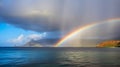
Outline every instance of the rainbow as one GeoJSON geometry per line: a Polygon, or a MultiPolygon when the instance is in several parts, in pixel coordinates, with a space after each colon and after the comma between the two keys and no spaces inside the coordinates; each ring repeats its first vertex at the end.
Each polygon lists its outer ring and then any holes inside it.
{"type": "Polygon", "coordinates": [[[100,21],[100,23],[98,22],[93,22],[90,24],[83,26],[78,29],[74,30],[68,34],[59,41],[57,41],[59,42],[55,44],[54,47],[59,47],[60,46],[70,38],[74,37],[75,35],[79,34],[85,30],[93,27],[99,24],[106,22],[115,22],[120,21],[120,18],[112,18],[114,19],[109,19],[104,21],[100,21]]]}

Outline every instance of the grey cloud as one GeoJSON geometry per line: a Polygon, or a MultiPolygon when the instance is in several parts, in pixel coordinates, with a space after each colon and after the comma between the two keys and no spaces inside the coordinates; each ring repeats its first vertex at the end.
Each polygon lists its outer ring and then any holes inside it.
{"type": "Polygon", "coordinates": [[[0,17],[1,17],[8,22],[7,23],[14,25],[17,27],[19,27],[28,30],[39,31],[37,32],[46,31],[54,31],[58,30],[63,31],[70,31],[84,25],[89,24],[92,22],[94,22],[104,20],[111,18],[116,18],[120,17],[120,0],[8,0],[1,0],[0,3],[0,17]]]}
{"type": "Polygon", "coordinates": [[[52,1],[48,0],[29,0],[23,1],[25,0],[20,0],[14,1],[16,0],[11,0],[8,2],[7,0],[3,0],[2,2],[1,0],[2,6],[0,8],[0,17],[2,17],[5,21],[6,19],[7,23],[14,25],[17,27],[18,27],[28,30],[39,31],[37,32],[46,31],[54,31],[59,30],[60,24],[59,26],[61,16],[60,11],[60,10],[62,6],[58,6],[61,4],[59,3],[63,1],[62,0],[60,1],[50,0],[52,1]]]}

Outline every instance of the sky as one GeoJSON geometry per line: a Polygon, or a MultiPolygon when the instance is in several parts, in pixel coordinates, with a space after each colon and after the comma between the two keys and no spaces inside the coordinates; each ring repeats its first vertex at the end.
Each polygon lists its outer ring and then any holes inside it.
{"type": "MultiPolygon", "coordinates": [[[[52,46],[56,43],[62,38],[68,34],[69,32],[79,28],[83,26],[91,24],[93,22],[103,21],[109,19],[115,18],[119,18],[120,16],[120,0],[0,0],[0,46],[25,46],[31,43],[34,44],[39,44],[36,46],[52,46]]],[[[120,30],[116,28],[115,28],[116,31],[120,30]]],[[[98,39],[103,39],[100,37],[98,37],[98,39]]],[[[107,26],[102,26],[105,28],[107,26]]],[[[115,34],[117,33],[113,34],[111,35],[117,35],[115,34]]],[[[112,27],[115,27],[116,23],[115,25],[112,27]]],[[[99,27],[99,28],[104,29],[100,27],[99,27]]],[[[106,23],[105,25],[107,25],[106,23]]]]}

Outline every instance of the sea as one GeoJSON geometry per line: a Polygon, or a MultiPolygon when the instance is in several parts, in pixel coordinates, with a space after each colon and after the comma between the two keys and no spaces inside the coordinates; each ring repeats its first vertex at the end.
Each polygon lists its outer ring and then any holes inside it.
{"type": "Polygon", "coordinates": [[[60,47],[54,48],[56,47],[0,47],[0,67],[120,67],[120,48],[99,48],[85,47],[87,48],[82,47],[78,48],[79,47],[60,47]]]}

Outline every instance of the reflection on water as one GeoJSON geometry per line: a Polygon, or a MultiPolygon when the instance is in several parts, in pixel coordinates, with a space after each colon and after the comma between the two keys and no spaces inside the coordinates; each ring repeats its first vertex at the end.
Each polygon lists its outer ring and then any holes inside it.
{"type": "Polygon", "coordinates": [[[104,48],[100,49],[96,48],[1,48],[0,51],[0,67],[19,67],[17,66],[24,67],[97,67],[95,66],[100,67],[104,67],[102,66],[109,67],[120,67],[120,59],[119,61],[120,57],[120,52],[119,54],[120,49],[118,48],[104,48]]]}
{"type": "Polygon", "coordinates": [[[68,65],[72,64],[73,65],[74,64],[78,66],[88,66],[89,67],[89,66],[93,67],[93,65],[98,67],[98,66],[102,67],[102,64],[104,66],[105,65],[109,66],[114,65],[120,65],[119,62],[120,64],[120,60],[117,59],[120,59],[120,53],[118,52],[102,52],[98,51],[100,52],[96,51],[95,52],[89,51],[86,52],[82,51],[71,51],[69,52],[62,52],[59,59],[61,58],[60,62],[62,63],[60,64],[70,64],[68,65]],[[62,62],[63,61],[65,62],[62,62]]]}

